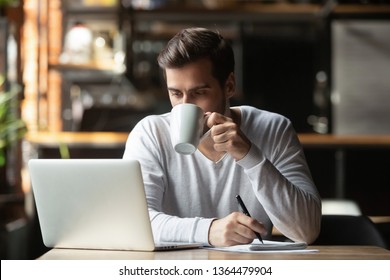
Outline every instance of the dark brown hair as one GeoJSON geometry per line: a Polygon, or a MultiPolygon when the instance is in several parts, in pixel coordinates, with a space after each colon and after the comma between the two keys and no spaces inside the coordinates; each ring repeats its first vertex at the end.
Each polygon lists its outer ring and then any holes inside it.
{"type": "Polygon", "coordinates": [[[164,49],[160,53],[157,59],[159,65],[162,69],[177,68],[183,67],[185,65],[203,58],[209,58],[212,64],[212,74],[219,82],[222,88],[230,73],[234,72],[234,54],[232,48],[224,38],[219,33],[203,28],[195,28],[182,29],[179,33],[178,33],[169,41],[164,49]]]}

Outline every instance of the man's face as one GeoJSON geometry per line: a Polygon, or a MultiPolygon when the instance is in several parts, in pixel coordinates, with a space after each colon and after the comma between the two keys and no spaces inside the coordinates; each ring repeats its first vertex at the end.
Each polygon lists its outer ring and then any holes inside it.
{"type": "Polygon", "coordinates": [[[190,103],[198,105],[205,112],[217,112],[225,115],[227,108],[226,107],[228,99],[234,94],[234,77],[232,73],[223,89],[220,85],[217,79],[213,77],[211,72],[212,68],[211,62],[207,59],[201,59],[197,61],[186,65],[184,67],[172,69],[166,69],[166,78],[169,97],[173,107],[178,104],[185,103],[190,103]]]}

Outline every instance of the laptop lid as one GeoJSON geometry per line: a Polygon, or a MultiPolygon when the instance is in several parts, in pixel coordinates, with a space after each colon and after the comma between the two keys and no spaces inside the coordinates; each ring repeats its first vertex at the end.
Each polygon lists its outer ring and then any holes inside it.
{"type": "MultiPolygon", "coordinates": [[[[141,170],[139,162],[135,160],[113,159],[31,159],[28,164],[34,196],[44,244],[48,247],[63,248],[153,251],[157,249],[154,243],[143,183],[141,170]]],[[[165,246],[161,249],[174,249],[178,247],[176,243],[165,246]]],[[[195,244],[185,244],[185,247],[194,247],[195,244]]]]}

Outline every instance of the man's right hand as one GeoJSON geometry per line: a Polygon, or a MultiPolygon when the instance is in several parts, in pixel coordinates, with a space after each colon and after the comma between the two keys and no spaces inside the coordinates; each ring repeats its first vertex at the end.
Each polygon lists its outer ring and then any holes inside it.
{"type": "Polygon", "coordinates": [[[209,243],[213,246],[220,247],[251,243],[256,237],[255,232],[259,232],[262,236],[266,234],[266,230],[263,224],[252,218],[245,215],[245,214],[238,212],[234,212],[229,215],[221,219],[214,220],[211,225],[209,232],[209,243]]]}

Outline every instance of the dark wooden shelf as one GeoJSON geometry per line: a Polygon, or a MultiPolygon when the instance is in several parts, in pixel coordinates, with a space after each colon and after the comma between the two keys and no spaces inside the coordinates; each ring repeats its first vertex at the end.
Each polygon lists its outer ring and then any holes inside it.
{"type": "Polygon", "coordinates": [[[151,20],[156,20],[184,22],[189,21],[260,21],[272,19],[286,19],[305,20],[314,18],[318,16],[322,9],[322,5],[318,4],[301,4],[279,3],[272,4],[252,3],[240,3],[233,7],[228,7],[221,9],[192,8],[190,7],[170,7],[151,10],[128,10],[134,21],[151,20]]]}
{"type": "Polygon", "coordinates": [[[95,63],[74,64],[70,63],[65,63],[67,64],[61,63],[52,63],[48,65],[50,69],[62,70],[63,71],[67,70],[72,71],[84,70],[95,71],[101,71],[106,72],[115,73],[115,67],[114,63],[99,64],[95,63]]]}
{"type": "Polygon", "coordinates": [[[338,4],[340,5],[335,5],[332,12],[336,14],[386,14],[390,14],[390,4],[338,4]]]}
{"type": "Polygon", "coordinates": [[[325,134],[302,133],[298,135],[302,145],[307,148],[351,148],[355,147],[376,148],[390,148],[390,135],[347,135],[325,134]]]}
{"type": "Polygon", "coordinates": [[[64,10],[66,13],[77,14],[85,14],[85,13],[98,15],[100,14],[113,13],[117,13],[118,11],[118,7],[116,6],[71,6],[65,5],[64,10]]]}
{"type": "Polygon", "coordinates": [[[194,8],[181,6],[175,7],[169,7],[150,10],[136,10],[130,9],[128,10],[134,18],[134,20],[154,20],[181,21],[200,20],[205,21],[212,20],[216,21],[221,20],[257,21],[266,20],[271,18],[300,19],[304,19],[323,16],[327,11],[331,14],[352,14],[356,15],[363,14],[390,14],[390,4],[333,4],[329,2],[326,4],[294,3],[278,3],[245,2],[238,3],[234,6],[217,9],[210,9],[199,7],[194,8]]]}
{"type": "Polygon", "coordinates": [[[0,205],[4,205],[12,203],[22,203],[24,200],[24,194],[20,193],[11,193],[9,194],[0,194],[0,205]]]}

